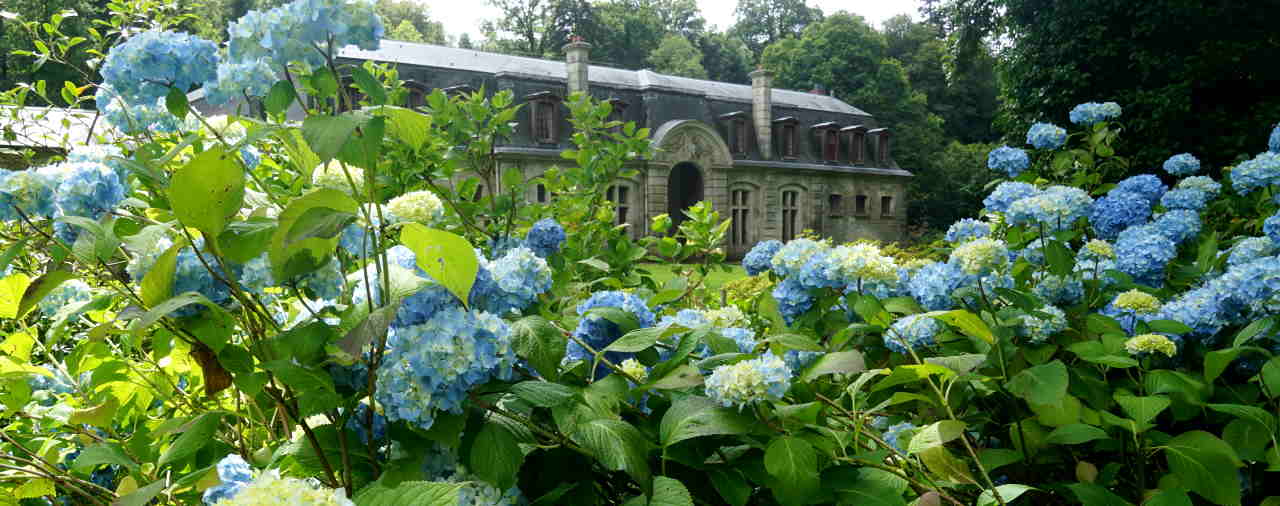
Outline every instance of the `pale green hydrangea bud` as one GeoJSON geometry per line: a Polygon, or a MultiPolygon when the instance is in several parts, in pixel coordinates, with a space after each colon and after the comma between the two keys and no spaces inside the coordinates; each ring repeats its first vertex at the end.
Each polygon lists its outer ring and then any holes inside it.
{"type": "Polygon", "coordinates": [[[439,220],[445,214],[442,202],[433,192],[424,190],[406,193],[389,201],[386,208],[393,216],[388,218],[391,222],[412,221],[429,225],[439,220]]]}
{"type": "Polygon", "coordinates": [[[959,246],[952,252],[950,260],[962,269],[965,273],[976,275],[984,275],[993,270],[997,270],[1008,264],[1009,258],[1007,246],[1001,241],[985,237],[967,242],[959,246]]]}
{"type": "Polygon", "coordinates": [[[1097,239],[1092,239],[1086,243],[1084,247],[1091,253],[1097,257],[1109,259],[1115,259],[1115,253],[1112,245],[1105,240],[1097,239]]]}
{"type": "Polygon", "coordinates": [[[1136,355],[1142,353],[1157,352],[1162,353],[1171,358],[1176,352],[1177,348],[1175,343],[1167,337],[1159,334],[1144,334],[1131,338],[1125,342],[1126,350],[1131,354],[1136,355]]]}
{"type": "Polygon", "coordinates": [[[748,325],[748,321],[746,315],[736,306],[732,305],[728,305],[722,308],[704,311],[704,316],[712,326],[719,327],[744,327],[748,325]]]}
{"type": "Polygon", "coordinates": [[[619,366],[626,374],[637,381],[642,383],[646,381],[647,379],[648,372],[646,367],[634,358],[630,358],[622,362],[619,366]]]}
{"type": "Polygon", "coordinates": [[[1120,294],[1114,299],[1113,304],[1117,308],[1130,311],[1139,314],[1154,314],[1160,309],[1161,305],[1159,299],[1145,292],[1135,289],[1120,294]]]}
{"type": "Polygon", "coordinates": [[[232,497],[216,502],[217,506],[243,506],[271,504],[286,504],[320,506],[355,506],[347,497],[342,489],[330,489],[320,486],[316,481],[281,477],[278,471],[273,469],[264,472],[232,497]]]}
{"type": "Polygon", "coordinates": [[[353,165],[346,165],[346,172],[344,172],[342,162],[334,158],[327,163],[318,166],[313,170],[312,183],[316,186],[338,190],[353,195],[353,182],[355,188],[363,188],[365,183],[363,170],[353,165]],[[350,181],[346,178],[349,173],[350,181]]]}

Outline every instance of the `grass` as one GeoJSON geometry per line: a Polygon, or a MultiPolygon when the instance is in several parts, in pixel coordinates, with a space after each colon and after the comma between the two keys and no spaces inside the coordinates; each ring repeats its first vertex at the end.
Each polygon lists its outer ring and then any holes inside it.
{"type": "MultiPolygon", "coordinates": [[[[706,282],[706,286],[717,290],[730,281],[747,277],[744,269],[739,264],[729,264],[731,270],[727,271],[715,270],[710,273],[706,282]]],[[[655,280],[661,286],[678,275],[678,271],[682,270],[688,264],[673,264],[645,263],[640,266],[651,272],[655,280]]]]}

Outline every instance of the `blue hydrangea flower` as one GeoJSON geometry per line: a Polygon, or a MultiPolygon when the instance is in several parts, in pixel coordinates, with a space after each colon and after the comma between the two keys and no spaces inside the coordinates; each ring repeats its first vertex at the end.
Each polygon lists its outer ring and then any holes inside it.
{"type": "Polygon", "coordinates": [[[1089,218],[1090,223],[1097,236],[1106,239],[1114,239],[1120,232],[1128,227],[1145,223],[1151,212],[1151,202],[1141,195],[1117,189],[1110,192],[1105,196],[1094,201],[1090,211],[1089,218]]]}
{"type": "Polygon", "coordinates": [[[1077,220],[1085,217],[1093,201],[1086,192],[1078,188],[1063,186],[1051,186],[1039,194],[1021,199],[1010,205],[1007,213],[1010,224],[1037,226],[1041,224],[1049,231],[1063,230],[1071,227],[1077,220]]]}
{"type": "Polygon", "coordinates": [[[932,262],[921,267],[913,273],[907,285],[909,293],[923,308],[932,311],[953,309],[955,305],[952,298],[952,293],[965,284],[966,277],[959,267],[948,263],[932,262]]]}
{"type": "Polygon", "coordinates": [[[824,249],[816,252],[809,257],[798,273],[791,277],[800,280],[801,285],[808,289],[833,288],[843,286],[842,280],[838,275],[838,269],[831,268],[831,250],[824,249]]]}
{"type": "Polygon", "coordinates": [[[948,262],[957,265],[964,272],[971,275],[982,276],[994,271],[1002,270],[1009,262],[1010,255],[1005,242],[990,238],[980,238],[962,244],[953,250],[948,262]]]}
{"type": "Polygon", "coordinates": [[[1119,182],[1113,191],[1125,191],[1134,193],[1148,200],[1151,206],[1159,202],[1164,193],[1168,190],[1167,186],[1156,176],[1151,174],[1143,174],[1127,178],[1119,182]]]}
{"type": "Polygon", "coordinates": [[[754,332],[749,329],[736,327],[719,329],[719,333],[723,336],[732,340],[737,344],[738,348],[741,353],[752,353],[755,349],[758,343],[754,332]]]}
{"type": "Polygon", "coordinates": [[[0,221],[6,222],[20,220],[23,214],[33,220],[52,216],[56,211],[54,200],[54,184],[45,173],[38,170],[29,170],[19,171],[1,170],[0,175],[0,221]]]}
{"type": "Polygon", "coordinates": [[[96,220],[106,213],[116,208],[125,197],[125,188],[118,176],[110,167],[100,163],[65,163],[55,166],[42,168],[38,171],[47,174],[57,174],[57,185],[54,191],[54,202],[58,208],[54,215],[84,217],[96,220]]]}
{"type": "Polygon", "coordinates": [[[1280,153],[1280,125],[1277,125],[1272,131],[1269,137],[1268,150],[1273,153],[1280,153]]]}
{"type": "Polygon", "coordinates": [[[147,132],[169,133],[178,130],[182,123],[167,110],[164,97],[157,99],[153,102],[130,104],[116,94],[109,84],[101,84],[95,96],[96,107],[104,116],[108,124],[126,134],[131,135],[147,132]]]}
{"type": "Polygon", "coordinates": [[[1076,264],[1073,270],[1083,280],[1099,280],[1105,288],[1116,284],[1119,280],[1113,275],[1108,275],[1106,271],[1118,270],[1115,260],[1103,258],[1097,258],[1095,259],[1085,259],[1077,260],[1076,264]]]}
{"type": "Polygon", "coordinates": [[[525,245],[540,257],[547,258],[559,251],[566,238],[565,229],[557,222],[550,218],[545,218],[535,223],[526,235],[525,245]]]}
{"type": "Polygon", "coordinates": [[[785,277],[798,274],[810,257],[819,252],[825,251],[830,248],[824,243],[805,238],[799,238],[791,241],[782,246],[772,258],[771,263],[773,270],[778,276],[785,277]]]}
{"type": "Polygon", "coordinates": [[[487,311],[502,315],[512,312],[519,312],[530,306],[539,295],[549,290],[552,283],[552,272],[544,259],[538,256],[529,248],[519,247],[509,251],[502,257],[489,264],[488,268],[499,289],[495,295],[484,301],[476,301],[487,311]]]}
{"type": "Polygon", "coordinates": [[[346,429],[356,433],[358,439],[362,445],[368,445],[370,440],[370,434],[374,441],[381,441],[386,437],[387,417],[370,408],[367,404],[359,403],[356,407],[352,416],[348,417],[345,427],[346,429]],[[370,415],[372,418],[372,435],[367,427],[370,415]]]}
{"type": "Polygon", "coordinates": [[[1266,236],[1276,243],[1280,245],[1280,212],[1279,212],[1269,217],[1265,220],[1263,229],[1266,236]]]}
{"type": "Polygon", "coordinates": [[[1182,179],[1177,185],[1177,189],[1189,189],[1202,191],[1207,194],[1210,200],[1216,197],[1219,193],[1221,189],[1221,184],[1209,177],[1205,176],[1192,176],[1182,179]]]}
{"type": "Polygon", "coordinates": [[[1039,344],[1044,342],[1053,335],[1066,329],[1067,325],[1066,315],[1062,310],[1052,305],[1047,305],[1035,310],[1043,315],[1029,314],[1021,315],[1021,325],[1019,329],[1019,334],[1028,337],[1031,344],[1039,344]]]}
{"type": "Polygon", "coordinates": [[[220,483],[205,490],[202,496],[203,504],[212,505],[224,500],[230,500],[254,480],[254,472],[247,462],[237,454],[229,454],[217,463],[216,468],[220,483]]]}
{"type": "Polygon", "coordinates": [[[490,253],[489,258],[499,258],[515,248],[524,247],[523,241],[518,238],[510,236],[504,236],[496,238],[492,238],[486,241],[486,248],[490,253]]]}
{"type": "Polygon", "coordinates": [[[1045,301],[1051,304],[1071,305],[1079,301],[1083,296],[1083,284],[1078,279],[1050,274],[1038,275],[1032,287],[1032,292],[1045,301]]]}
{"type": "Polygon", "coordinates": [[[212,42],[190,34],[168,31],[147,30],[133,35],[109,51],[100,70],[105,84],[111,87],[129,105],[154,103],[168,94],[172,87],[185,94],[193,85],[200,84],[215,78],[219,59],[216,45],[212,42]]]}
{"type": "Polygon", "coordinates": [[[779,310],[788,326],[812,307],[814,298],[795,277],[788,277],[776,285],[772,293],[779,306],[779,310]]]}
{"type": "Polygon", "coordinates": [[[1033,265],[1042,265],[1046,262],[1043,247],[1043,243],[1041,239],[1037,239],[1025,245],[1024,249],[1012,251],[1010,255],[1014,255],[1011,261],[1020,258],[1033,265]]]}
{"type": "Polygon", "coordinates": [[[1028,131],[1026,142],[1038,149],[1056,149],[1064,145],[1067,137],[1066,129],[1047,123],[1040,122],[1032,125],[1028,131]]]}
{"type": "Polygon", "coordinates": [[[906,421],[890,426],[883,431],[883,437],[886,443],[892,446],[901,453],[906,453],[906,447],[918,426],[906,421]]]}
{"type": "Polygon", "coordinates": [[[780,400],[789,388],[792,372],[782,359],[770,353],[761,357],[715,368],[705,382],[706,394],[722,406],[742,408],[755,402],[780,400]]]}
{"type": "Polygon", "coordinates": [[[1010,178],[1014,178],[1028,168],[1030,164],[1029,156],[1024,150],[1004,145],[992,150],[989,154],[987,164],[989,169],[1006,173],[1010,178]]]}
{"type": "Polygon", "coordinates": [[[772,265],[772,260],[775,255],[783,246],[781,242],[776,240],[767,240],[756,243],[750,251],[743,258],[742,264],[748,275],[755,276],[771,269],[772,265]]]}
{"type": "Polygon", "coordinates": [[[1246,195],[1257,189],[1263,188],[1280,182],[1280,153],[1272,152],[1264,152],[1251,159],[1237,165],[1231,172],[1231,181],[1234,191],[1241,195],[1246,195]]]}
{"type": "Polygon", "coordinates": [[[1168,209],[1185,209],[1195,211],[1200,211],[1206,206],[1209,199],[1209,195],[1203,191],[1197,189],[1183,188],[1179,188],[1170,191],[1164,194],[1161,199],[1161,205],[1168,209]]]}
{"type": "MultiPolygon", "coordinates": [[[[201,239],[194,247],[190,246],[183,248],[178,254],[176,260],[173,287],[173,295],[189,292],[197,292],[203,295],[215,304],[224,305],[231,301],[232,297],[229,287],[218,278],[226,279],[226,274],[219,263],[214,261],[212,255],[203,250],[203,243],[201,239]],[[216,279],[205,266],[206,261],[219,274],[216,279]],[[200,259],[197,255],[194,248],[200,248],[205,262],[200,259]]],[[[173,313],[181,317],[194,315],[206,309],[202,304],[192,304],[179,309],[173,313]]]]}
{"type": "Polygon", "coordinates": [[[908,353],[908,349],[917,350],[935,344],[934,337],[942,330],[942,326],[936,319],[920,314],[912,314],[899,319],[892,324],[889,330],[884,333],[883,338],[885,346],[891,351],[904,354],[908,353]]]}
{"type": "Polygon", "coordinates": [[[983,203],[985,208],[990,211],[1005,213],[1013,203],[1024,198],[1032,197],[1039,194],[1040,190],[1031,184],[1023,182],[1002,182],[995,188],[989,196],[984,199],[983,203]]]}
{"type": "Polygon", "coordinates": [[[1186,176],[1190,176],[1200,171],[1201,167],[1201,163],[1196,157],[1189,153],[1183,153],[1172,156],[1163,163],[1163,169],[1171,175],[1181,177],[1186,176]]]}
{"type": "Polygon", "coordinates": [[[970,218],[966,218],[953,223],[949,228],[945,236],[946,241],[952,243],[957,243],[979,238],[989,236],[991,232],[991,224],[970,218]]]}
{"type": "Polygon", "coordinates": [[[281,68],[292,63],[308,68],[323,65],[324,56],[315,50],[316,46],[324,47],[331,36],[337,49],[351,44],[366,50],[377,49],[385,30],[372,0],[297,0],[266,11],[250,11],[228,26],[229,43],[228,52],[232,61],[267,59],[273,68],[281,68]]]}
{"type": "Polygon", "coordinates": [[[1241,240],[1230,248],[1227,263],[1228,266],[1232,266],[1251,262],[1260,258],[1273,255],[1277,252],[1277,243],[1269,237],[1246,237],[1241,240]]]}
{"type": "Polygon", "coordinates": [[[1102,103],[1089,102],[1076,105],[1069,113],[1069,118],[1072,123],[1078,125],[1087,126],[1095,124],[1099,122],[1113,119],[1121,116],[1121,108],[1116,102],[1108,102],[1102,103]]]}
{"type": "Polygon", "coordinates": [[[437,411],[460,413],[468,392],[491,379],[510,380],[516,358],[512,348],[509,328],[502,319],[482,311],[467,311],[459,307],[451,307],[441,311],[423,324],[391,329],[387,341],[388,351],[379,370],[376,398],[390,421],[403,420],[424,430],[432,427],[437,411]]]}
{"type": "Polygon", "coordinates": [[[806,368],[820,358],[825,355],[825,352],[821,352],[797,350],[788,350],[783,355],[783,360],[787,365],[788,369],[795,375],[799,375],[806,368]]]}
{"type": "Polygon", "coordinates": [[[204,84],[205,96],[207,102],[212,105],[222,105],[237,100],[243,100],[250,97],[265,97],[275,81],[275,74],[266,59],[261,58],[236,62],[225,62],[217,66],[215,76],[204,84]]]}
{"type": "MultiPolygon", "coordinates": [[[[630,313],[637,319],[640,328],[652,327],[655,322],[655,316],[642,299],[634,295],[618,291],[595,292],[591,297],[577,306],[577,313],[582,317],[572,335],[597,351],[602,350],[622,336],[623,332],[616,324],[602,317],[588,314],[591,309],[602,307],[612,307],[621,309],[630,313]]],[[[565,361],[586,361],[590,363],[595,355],[571,339],[567,344],[565,361]]],[[[615,364],[631,357],[632,353],[608,352],[604,356],[615,364]]],[[[608,373],[608,369],[601,363],[595,373],[598,378],[608,373]]]]}
{"type": "Polygon", "coordinates": [[[261,152],[255,146],[249,145],[239,149],[239,154],[242,162],[248,170],[254,170],[261,162],[261,152]]]}
{"type": "Polygon", "coordinates": [[[1115,246],[1117,256],[1116,269],[1133,277],[1137,282],[1150,286],[1157,287],[1163,284],[1165,266],[1176,256],[1176,243],[1158,228],[1152,225],[1142,225],[1127,229],[1119,234],[1115,246]]]}
{"type": "Polygon", "coordinates": [[[1180,209],[1174,209],[1161,214],[1151,223],[1155,227],[1177,245],[1197,235],[1201,228],[1201,221],[1198,213],[1192,210],[1180,209]]]}

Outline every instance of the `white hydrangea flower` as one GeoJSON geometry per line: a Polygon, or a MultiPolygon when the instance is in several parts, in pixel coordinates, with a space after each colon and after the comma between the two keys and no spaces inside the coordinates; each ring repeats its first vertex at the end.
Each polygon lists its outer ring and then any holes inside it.
{"type": "Polygon", "coordinates": [[[430,225],[444,216],[444,210],[442,202],[433,192],[424,190],[406,193],[390,200],[385,208],[394,216],[388,219],[393,222],[406,221],[412,221],[430,225]]]}
{"type": "Polygon", "coordinates": [[[725,327],[744,327],[748,326],[748,321],[746,316],[736,305],[728,305],[721,308],[704,311],[704,316],[712,326],[724,328],[725,327]]]}
{"type": "Polygon", "coordinates": [[[1131,354],[1135,355],[1146,352],[1160,352],[1171,358],[1176,353],[1177,349],[1176,344],[1166,336],[1155,334],[1144,334],[1131,338],[1125,342],[1126,350],[1131,354]]]}
{"type": "Polygon", "coordinates": [[[647,380],[648,372],[647,368],[634,358],[629,358],[618,365],[628,376],[642,383],[647,380]]]}
{"type": "Polygon", "coordinates": [[[1130,311],[1139,314],[1154,314],[1160,309],[1161,303],[1158,298],[1135,288],[1117,295],[1112,304],[1118,308],[1130,311]]]}
{"type": "Polygon", "coordinates": [[[954,249],[950,257],[951,261],[968,274],[981,275],[1001,268],[1009,262],[1007,246],[1001,241],[989,238],[980,238],[965,243],[954,249]]]}
{"type": "Polygon", "coordinates": [[[206,118],[207,125],[223,137],[229,143],[236,143],[243,139],[247,133],[245,127],[239,121],[232,121],[227,115],[217,115],[206,118]]]}
{"type": "Polygon", "coordinates": [[[314,170],[312,176],[312,183],[317,186],[342,191],[349,194],[353,194],[352,182],[356,188],[363,188],[365,184],[364,172],[361,168],[348,164],[344,173],[342,162],[334,158],[327,163],[317,166],[314,170]],[[349,173],[350,181],[346,178],[349,173]]]}
{"type": "Polygon", "coordinates": [[[256,506],[276,504],[319,506],[353,506],[356,504],[348,499],[342,489],[329,489],[322,487],[314,480],[305,480],[281,477],[277,470],[272,469],[264,472],[232,497],[217,502],[214,506],[256,506]]]}

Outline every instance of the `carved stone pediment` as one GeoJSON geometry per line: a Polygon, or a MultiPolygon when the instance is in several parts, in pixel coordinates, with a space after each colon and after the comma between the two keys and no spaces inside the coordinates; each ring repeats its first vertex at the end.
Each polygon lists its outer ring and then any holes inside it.
{"type": "Polygon", "coordinates": [[[662,125],[655,134],[653,140],[656,151],[653,161],[672,164],[684,162],[692,162],[704,168],[717,167],[731,167],[732,158],[728,147],[713,128],[697,120],[675,120],[662,125]]]}

